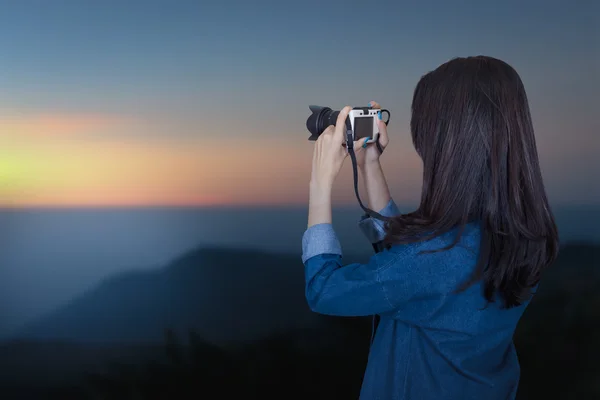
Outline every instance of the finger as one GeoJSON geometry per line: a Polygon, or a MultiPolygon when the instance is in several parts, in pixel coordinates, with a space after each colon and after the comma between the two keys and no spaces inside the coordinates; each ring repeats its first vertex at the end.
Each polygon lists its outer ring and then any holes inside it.
{"type": "Polygon", "coordinates": [[[314,167],[316,162],[317,156],[317,146],[316,142],[313,148],[312,166],[314,170],[314,167]]]}
{"type": "Polygon", "coordinates": [[[378,102],[374,101],[370,101],[369,104],[372,108],[381,109],[381,105],[378,102]]]}
{"type": "Polygon", "coordinates": [[[377,124],[378,124],[379,136],[379,140],[382,146],[386,146],[388,142],[388,139],[387,126],[383,120],[382,121],[381,111],[378,115],[377,124]]]}
{"type": "Polygon", "coordinates": [[[337,119],[335,128],[335,132],[334,136],[336,141],[341,144],[345,141],[346,130],[346,126],[345,122],[348,115],[352,108],[351,106],[345,106],[340,112],[337,119]]]}
{"type": "Polygon", "coordinates": [[[330,125],[323,131],[322,135],[333,135],[335,131],[335,127],[334,125],[330,125]]]}
{"type": "Polygon", "coordinates": [[[322,143],[322,142],[325,138],[329,136],[333,136],[335,130],[335,126],[331,125],[326,128],[323,131],[319,136],[316,141],[316,143],[322,143]]]}
{"type": "Polygon", "coordinates": [[[369,137],[368,137],[355,141],[354,142],[354,148],[358,150],[362,148],[367,146],[368,143],[367,143],[371,138],[369,137]]]}

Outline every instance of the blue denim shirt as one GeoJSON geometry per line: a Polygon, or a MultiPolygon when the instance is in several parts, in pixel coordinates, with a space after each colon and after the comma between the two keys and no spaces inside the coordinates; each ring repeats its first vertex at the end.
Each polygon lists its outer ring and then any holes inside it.
{"type": "MultiPolygon", "coordinates": [[[[515,398],[520,374],[520,368],[512,339],[515,328],[527,304],[506,310],[499,307],[500,301],[488,305],[483,295],[481,282],[458,294],[452,293],[472,272],[476,264],[481,230],[475,223],[467,226],[457,246],[442,252],[419,254],[423,250],[439,249],[452,242],[456,234],[455,230],[427,242],[396,246],[372,256],[367,264],[343,264],[341,247],[331,224],[318,224],[307,229],[302,240],[306,285],[306,298],[311,309],[318,313],[337,316],[359,316],[380,315],[380,321],[370,352],[360,395],[360,399],[403,400],[466,400],[470,399],[503,400],[515,398]]],[[[361,228],[373,243],[383,238],[383,224],[370,218],[360,222],[361,228]]],[[[379,214],[391,216],[399,213],[397,206],[391,201],[379,214]]]]}

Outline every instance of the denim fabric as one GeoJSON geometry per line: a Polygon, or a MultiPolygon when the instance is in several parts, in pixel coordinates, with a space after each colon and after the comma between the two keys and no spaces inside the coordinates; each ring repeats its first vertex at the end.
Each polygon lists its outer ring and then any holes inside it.
{"type": "MultiPolygon", "coordinates": [[[[371,243],[376,243],[381,241],[385,238],[385,233],[384,222],[380,220],[371,217],[365,216],[359,221],[359,227],[363,233],[371,243]]],[[[390,200],[388,204],[385,208],[378,212],[381,215],[385,217],[392,217],[399,214],[400,212],[397,206],[393,200],[390,200]]]]}
{"type": "Polygon", "coordinates": [[[467,226],[457,246],[445,251],[424,254],[420,251],[439,249],[452,242],[458,230],[454,230],[427,242],[394,246],[372,256],[368,263],[343,265],[341,247],[331,224],[320,224],[309,228],[302,238],[306,284],[305,293],[308,304],[314,312],[337,316],[365,316],[379,314],[380,322],[371,348],[361,391],[361,399],[404,400],[465,400],[470,399],[503,400],[515,398],[520,374],[520,369],[512,339],[515,328],[527,304],[507,310],[500,308],[500,301],[488,304],[483,296],[481,282],[460,293],[453,292],[471,274],[476,264],[479,249],[480,229],[475,223],[467,226]]]}

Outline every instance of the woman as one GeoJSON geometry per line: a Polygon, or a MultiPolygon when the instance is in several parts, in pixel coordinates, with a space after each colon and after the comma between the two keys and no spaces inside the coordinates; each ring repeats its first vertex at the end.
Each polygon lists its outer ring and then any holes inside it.
{"type": "MultiPolygon", "coordinates": [[[[422,77],[414,92],[410,125],[414,146],[423,163],[423,183],[420,205],[416,211],[401,215],[392,199],[379,161],[380,154],[372,144],[356,143],[358,164],[365,183],[370,208],[392,218],[385,226],[369,220],[361,224],[371,224],[373,242],[384,239],[386,249],[372,257],[367,264],[343,265],[341,248],[331,224],[331,187],[348,153],[344,147],[344,121],[351,107],[343,108],[335,127],[329,127],[316,142],[312,166],[308,226],[303,238],[303,261],[305,265],[307,301],[313,311],[324,314],[342,316],[380,315],[380,321],[371,349],[361,391],[361,399],[461,399],[514,399],[517,391],[520,369],[512,339],[516,326],[544,270],[558,255],[558,234],[543,186],[528,103],[521,79],[512,67],[494,58],[480,56],[453,59],[422,77]]],[[[382,148],[388,144],[387,126],[379,120],[382,148]]]]}

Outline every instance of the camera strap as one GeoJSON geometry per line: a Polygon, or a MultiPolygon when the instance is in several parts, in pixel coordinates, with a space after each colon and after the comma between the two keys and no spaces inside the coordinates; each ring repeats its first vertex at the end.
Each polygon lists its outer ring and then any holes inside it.
{"type": "MultiPolygon", "coordinates": [[[[360,198],[358,186],[358,170],[356,156],[354,149],[353,133],[351,125],[347,119],[346,124],[346,147],[349,154],[352,162],[353,174],[353,181],[355,194],[357,199],[360,206],[363,210],[368,216],[385,222],[391,219],[391,218],[382,215],[373,210],[370,209],[363,204],[360,198]]],[[[381,154],[384,150],[379,142],[379,135],[376,141],[376,146],[381,154]]],[[[388,120],[389,123],[389,117],[388,120]]]]}
{"type": "MultiPolygon", "coordinates": [[[[361,201],[358,186],[358,170],[356,156],[354,149],[354,136],[350,122],[346,119],[346,147],[352,161],[354,190],[357,199],[360,206],[366,214],[368,216],[385,222],[391,219],[380,214],[366,207],[361,201]]],[[[376,330],[379,324],[379,317],[376,315],[372,315],[372,329],[370,341],[370,345],[372,347],[376,330]]],[[[383,248],[382,242],[372,243],[374,252],[377,253],[381,252],[383,248]]],[[[375,143],[380,154],[383,153],[384,150],[379,141],[379,134],[375,143]]],[[[388,120],[384,123],[389,124],[389,116],[388,120]]]]}
{"type": "MultiPolygon", "coordinates": [[[[360,206],[367,215],[374,218],[384,221],[388,221],[390,218],[384,216],[370,209],[363,204],[360,198],[358,186],[358,172],[356,156],[354,149],[354,145],[352,129],[351,128],[346,131],[346,144],[348,152],[351,158],[353,170],[353,178],[355,194],[360,206]]],[[[372,347],[375,336],[376,329],[378,328],[379,323],[379,319],[377,315],[372,316],[370,345],[372,347]]],[[[381,243],[374,243],[373,248],[375,253],[378,253],[382,250],[381,243]]],[[[379,135],[376,142],[379,152],[382,153],[383,149],[379,142],[379,135]]]]}

